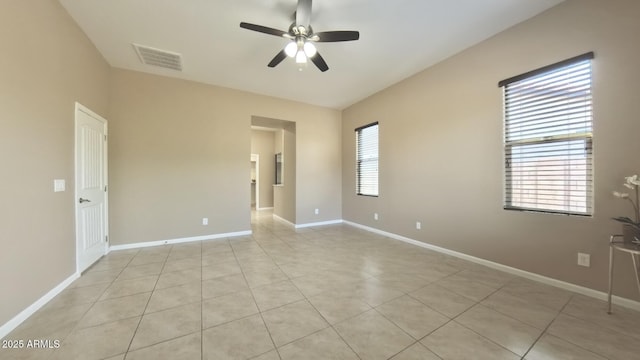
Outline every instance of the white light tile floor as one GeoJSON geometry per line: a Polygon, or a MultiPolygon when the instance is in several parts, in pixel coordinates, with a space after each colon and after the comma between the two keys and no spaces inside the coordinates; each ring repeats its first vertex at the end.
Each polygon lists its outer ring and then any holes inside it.
{"type": "Polygon", "coordinates": [[[618,359],[623,360],[640,359],[640,313],[622,308],[614,308],[614,314],[608,316],[604,302],[470,263],[345,225],[334,225],[296,230],[273,219],[271,212],[254,212],[252,220],[253,236],[112,252],[100,260],[80,278],[11,333],[3,340],[58,340],[60,347],[0,349],[0,359],[154,359],[363,359],[618,359]]]}

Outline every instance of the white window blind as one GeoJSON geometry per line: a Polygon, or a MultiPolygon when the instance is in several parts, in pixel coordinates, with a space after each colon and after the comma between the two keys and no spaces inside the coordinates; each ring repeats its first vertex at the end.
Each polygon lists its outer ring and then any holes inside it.
{"type": "Polygon", "coordinates": [[[527,210],[577,215],[593,215],[592,118],[592,90],[591,61],[594,53],[588,53],[502,81],[498,85],[504,87],[505,132],[504,137],[505,169],[505,209],[527,210]]]}
{"type": "Polygon", "coordinates": [[[356,135],[356,189],[357,195],[378,196],[378,122],[355,129],[356,135]]]}

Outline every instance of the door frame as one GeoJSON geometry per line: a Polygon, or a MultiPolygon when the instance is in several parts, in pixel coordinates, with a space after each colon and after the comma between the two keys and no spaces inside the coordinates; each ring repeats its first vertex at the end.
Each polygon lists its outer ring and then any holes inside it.
{"type": "Polygon", "coordinates": [[[81,248],[80,237],[78,231],[78,210],[79,204],[77,200],[79,198],[78,185],[76,181],[79,167],[78,160],[78,153],[79,149],[78,138],[78,116],[80,111],[103,123],[105,136],[103,160],[103,172],[105,188],[104,209],[104,231],[107,241],[104,242],[104,256],[109,252],[109,205],[108,196],[109,192],[108,183],[108,121],[79,102],[75,102],[74,119],[74,217],[76,261],[76,270],[79,274],[82,270],[80,268],[80,253],[79,249],[81,248]]]}
{"type": "Polygon", "coordinates": [[[256,173],[255,191],[256,203],[256,210],[257,212],[260,208],[259,203],[260,205],[260,196],[259,198],[260,192],[259,193],[260,183],[260,173],[259,169],[260,167],[259,154],[253,154],[252,152],[251,157],[251,162],[255,161],[256,165],[255,173],[256,173]]]}

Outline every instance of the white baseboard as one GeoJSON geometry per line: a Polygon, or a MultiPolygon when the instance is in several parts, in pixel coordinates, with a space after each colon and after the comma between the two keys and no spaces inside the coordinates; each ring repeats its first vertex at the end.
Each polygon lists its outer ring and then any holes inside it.
{"type": "Polygon", "coordinates": [[[14,317],[6,323],[0,327],[0,340],[6,336],[28,318],[71,284],[72,282],[80,277],[80,273],[77,272],[72,275],[63,281],[32,304],[14,317]]]}
{"type": "Polygon", "coordinates": [[[272,214],[273,218],[278,221],[282,222],[296,229],[313,227],[316,226],[332,225],[344,223],[342,219],[340,219],[327,221],[310,223],[300,224],[295,224],[275,214],[272,214]]]}
{"type": "Polygon", "coordinates": [[[208,235],[191,237],[172,239],[155,241],[134,243],[128,244],[116,245],[112,245],[108,251],[114,251],[132,249],[165,245],[170,244],[176,244],[216,239],[232,237],[247,236],[252,234],[252,230],[246,230],[248,231],[243,231],[208,235]]]}
{"type": "Polygon", "coordinates": [[[272,214],[272,217],[276,220],[284,223],[293,227],[295,227],[295,224],[275,214],[272,214]]]}
{"type": "Polygon", "coordinates": [[[275,208],[271,207],[262,207],[255,209],[258,211],[272,210],[275,208]]]}
{"type": "MultiPolygon", "coordinates": [[[[343,220],[343,223],[359,228],[384,236],[438,252],[475,263],[545,284],[601,300],[607,301],[607,293],[567,282],[519,269],[466,254],[412,239],[399,235],[356,223],[349,221],[343,220]]],[[[611,300],[614,304],[634,310],[640,311],[640,302],[614,295],[611,300]]]]}
{"type": "Polygon", "coordinates": [[[306,228],[320,226],[332,225],[339,224],[343,223],[343,220],[339,219],[340,220],[334,220],[319,222],[300,224],[296,224],[294,227],[297,229],[302,228],[306,228]]]}
{"type": "MultiPolygon", "coordinates": [[[[28,318],[62,291],[70,284],[82,275],[77,272],[62,282],[9,321],[0,327],[0,339],[7,335],[28,318]]],[[[138,243],[110,246],[107,252],[121,250],[132,249],[170,244],[175,244],[198,241],[209,240],[232,237],[245,236],[253,234],[251,230],[202,236],[164,240],[138,243]]]]}

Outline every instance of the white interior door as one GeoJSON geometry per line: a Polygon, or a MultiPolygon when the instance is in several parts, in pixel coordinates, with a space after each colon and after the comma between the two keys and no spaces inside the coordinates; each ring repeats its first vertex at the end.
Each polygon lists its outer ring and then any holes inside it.
{"type": "Polygon", "coordinates": [[[106,253],[108,239],[107,234],[107,171],[107,121],[80,104],[76,103],[75,128],[75,155],[76,173],[75,177],[76,213],[76,238],[77,270],[81,273],[106,253]]]}

